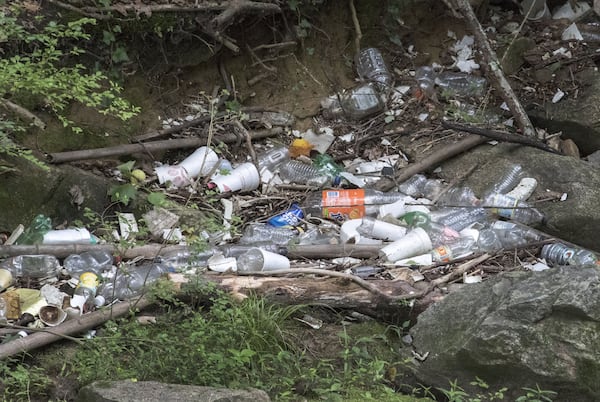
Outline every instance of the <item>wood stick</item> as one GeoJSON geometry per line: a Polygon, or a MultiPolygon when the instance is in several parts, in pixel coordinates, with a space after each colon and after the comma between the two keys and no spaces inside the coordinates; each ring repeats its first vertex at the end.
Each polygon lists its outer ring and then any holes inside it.
{"type": "MultiPolygon", "coordinates": [[[[99,159],[136,153],[157,151],[182,148],[189,148],[202,146],[206,145],[207,139],[195,137],[149,142],[138,144],[131,144],[102,148],[54,153],[48,155],[49,161],[55,164],[88,159],[99,159]]],[[[251,132],[252,139],[256,140],[274,136],[283,132],[283,128],[275,127],[271,129],[251,132]]],[[[237,143],[238,137],[233,134],[227,134],[225,135],[219,135],[215,140],[227,143],[237,143]]]]}
{"type": "Polygon", "coordinates": [[[148,299],[142,296],[141,298],[123,302],[83,315],[79,318],[66,321],[52,328],[52,333],[48,332],[36,332],[26,337],[17,339],[4,344],[0,344],[0,359],[5,359],[11,356],[47,345],[61,339],[65,336],[71,336],[80,333],[98,326],[109,320],[121,317],[127,314],[133,309],[142,309],[151,305],[153,303],[148,299]]]}
{"type": "Polygon", "coordinates": [[[528,116],[503,73],[500,63],[495,52],[490,45],[486,35],[473,10],[468,0],[455,0],[460,12],[465,18],[474,35],[487,67],[488,77],[495,88],[500,94],[502,98],[507,104],[515,119],[524,136],[536,138],[537,136],[535,129],[528,116]]]}
{"type": "Polygon", "coordinates": [[[446,121],[442,121],[442,126],[451,129],[487,137],[496,140],[505,142],[516,143],[532,147],[556,154],[562,155],[561,152],[545,144],[533,137],[527,137],[506,132],[497,131],[473,126],[463,125],[446,121]]]}
{"type": "Polygon", "coordinates": [[[396,173],[392,179],[386,178],[382,178],[374,184],[374,188],[381,191],[390,191],[396,184],[406,180],[415,174],[421,173],[426,170],[440,163],[487,141],[485,137],[474,135],[470,135],[455,143],[445,147],[428,156],[416,163],[412,164],[396,173]]]}
{"type": "Polygon", "coordinates": [[[0,98],[0,103],[6,108],[27,120],[31,120],[33,124],[43,130],[45,129],[46,125],[42,120],[33,113],[27,109],[19,105],[14,103],[7,99],[0,98]]]}
{"type": "Polygon", "coordinates": [[[349,0],[349,6],[351,11],[352,19],[355,30],[355,51],[357,55],[360,51],[360,44],[362,37],[362,33],[359,21],[357,15],[356,9],[354,4],[354,0],[349,0]]]}

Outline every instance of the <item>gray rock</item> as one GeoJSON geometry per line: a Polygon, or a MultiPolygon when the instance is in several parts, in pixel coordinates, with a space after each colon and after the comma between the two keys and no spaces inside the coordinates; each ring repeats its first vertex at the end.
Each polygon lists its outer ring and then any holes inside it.
{"type": "Polygon", "coordinates": [[[240,390],[199,386],[161,383],[152,381],[140,381],[136,382],[125,380],[120,381],[97,381],[81,389],[77,397],[76,402],[162,402],[166,401],[173,402],[267,402],[271,399],[264,391],[255,389],[240,390]]]}
{"type": "Polygon", "coordinates": [[[417,323],[411,330],[416,351],[422,355],[429,351],[428,359],[418,364],[415,375],[423,384],[449,389],[449,381],[458,380],[458,384],[474,396],[478,390],[468,383],[479,377],[491,386],[491,390],[507,387],[510,401],[517,395],[523,395],[522,386],[558,392],[553,401],[596,401],[600,399],[600,271],[594,267],[571,267],[556,268],[540,272],[515,272],[501,275],[479,284],[470,285],[452,293],[420,315],[417,323]]]}
{"type": "Polygon", "coordinates": [[[600,240],[597,235],[597,229],[600,225],[600,169],[586,161],[570,157],[557,155],[528,147],[509,144],[500,144],[492,146],[486,144],[444,163],[440,175],[448,181],[463,174],[466,170],[477,163],[477,168],[463,183],[469,186],[480,196],[495,182],[512,163],[522,164],[523,170],[538,181],[538,187],[531,199],[541,199],[547,197],[547,190],[560,193],[567,193],[568,197],[566,201],[551,201],[535,204],[547,217],[547,224],[538,228],[547,233],[592,250],[600,251],[600,240]]]}

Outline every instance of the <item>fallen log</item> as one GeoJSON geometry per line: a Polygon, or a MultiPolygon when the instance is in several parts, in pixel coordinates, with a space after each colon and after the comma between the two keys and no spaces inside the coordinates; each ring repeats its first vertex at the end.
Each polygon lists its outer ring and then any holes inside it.
{"type": "MultiPolygon", "coordinates": [[[[99,159],[136,153],[149,152],[173,149],[205,146],[207,142],[206,138],[193,137],[189,138],[173,139],[160,141],[146,142],[138,144],[125,144],[111,147],[83,150],[52,153],[47,155],[49,162],[55,164],[73,161],[91,159],[99,159]]],[[[266,130],[254,131],[250,133],[253,140],[257,140],[275,136],[283,132],[282,127],[276,127],[266,130]]],[[[236,134],[229,134],[215,136],[215,141],[229,144],[238,142],[240,139],[236,134]]]]}
{"type": "Polygon", "coordinates": [[[70,336],[75,335],[96,327],[104,323],[109,320],[121,317],[127,314],[133,309],[142,309],[152,304],[149,299],[142,297],[141,298],[123,302],[83,315],[80,318],[67,321],[44,332],[36,332],[25,337],[14,340],[0,345],[0,359],[4,359],[22,352],[27,352],[62,339],[66,336],[70,336]]]}

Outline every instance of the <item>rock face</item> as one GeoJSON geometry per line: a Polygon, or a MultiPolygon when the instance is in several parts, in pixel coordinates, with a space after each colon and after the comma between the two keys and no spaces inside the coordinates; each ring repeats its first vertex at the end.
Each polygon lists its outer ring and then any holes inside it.
{"type": "Polygon", "coordinates": [[[77,402],[119,402],[123,401],[134,402],[161,402],[165,401],[176,402],[269,402],[269,396],[263,391],[255,389],[239,390],[176,384],[166,384],[150,381],[133,382],[124,380],[125,381],[95,382],[81,389],[76,399],[77,402]]]}
{"type": "Polygon", "coordinates": [[[450,294],[420,315],[417,323],[411,330],[416,351],[421,354],[429,352],[428,358],[417,366],[416,375],[423,384],[449,389],[449,381],[457,379],[459,385],[474,394],[475,390],[469,383],[479,376],[495,390],[507,386],[512,397],[525,394],[520,387],[529,387],[558,392],[553,401],[596,401],[600,399],[600,272],[597,268],[569,266],[538,272],[516,272],[504,274],[479,284],[466,286],[450,294]]]}
{"type": "Polygon", "coordinates": [[[600,169],[592,163],[572,157],[562,156],[523,146],[508,144],[500,144],[493,146],[485,144],[443,164],[441,176],[448,180],[459,177],[474,164],[478,168],[463,182],[474,190],[476,195],[480,196],[507,170],[511,163],[520,163],[528,176],[535,178],[538,182],[538,186],[531,199],[542,199],[548,197],[548,191],[566,193],[568,197],[565,201],[546,201],[534,205],[547,215],[547,224],[538,228],[549,234],[596,251],[600,251],[600,239],[597,234],[597,229],[600,225],[600,169]]]}
{"type": "Polygon", "coordinates": [[[11,232],[17,225],[21,223],[27,226],[37,214],[44,214],[50,217],[55,225],[66,221],[70,223],[75,219],[81,219],[85,206],[97,212],[103,211],[108,202],[107,192],[108,182],[100,177],[80,169],[69,166],[54,167],[50,166],[48,171],[42,169],[23,159],[13,158],[10,162],[15,166],[16,171],[3,175],[0,193],[0,232],[11,232]]]}

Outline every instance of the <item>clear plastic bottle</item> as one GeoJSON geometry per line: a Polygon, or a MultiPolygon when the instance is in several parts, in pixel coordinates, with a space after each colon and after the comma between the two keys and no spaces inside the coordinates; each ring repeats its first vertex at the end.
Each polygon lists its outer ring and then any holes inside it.
{"type": "Polygon", "coordinates": [[[377,113],[383,110],[385,105],[374,83],[368,83],[356,87],[340,94],[339,103],[345,115],[349,118],[355,120],[360,120],[377,113]]]}
{"type": "Polygon", "coordinates": [[[48,277],[54,277],[58,276],[61,267],[57,257],[50,255],[20,255],[18,256],[12,257],[4,261],[0,265],[0,267],[6,269],[12,273],[13,277],[23,277],[27,278],[40,279],[48,277]]]}
{"type": "Polygon", "coordinates": [[[326,154],[320,154],[314,157],[313,164],[321,174],[327,176],[334,185],[337,185],[340,180],[339,174],[345,170],[338,165],[335,161],[330,155],[326,154]]]}
{"type": "Polygon", "coordinates": [[[52,229],[51,219],[43,214],[40,214],[35,217],[31,223],[20,236],[16,240],[15,244],[20,245],[27,245],[42,244],[44,235],[52,229]]]}
{"type": "Polygon", "coordinates": [[[460,239],[460,234],[452,228],[433,222],[431,222],[423,228],[429,236],[434,247],[437,247],[453,243],[460,239]]]}
{"type": "Polygon", "coordinates": [[[479,236],[477,241],[477,245],[480,251],[485,252],[496,252],[502,249],[503,246],[496,232],[492,229],[483,229],[479,231],[479,236]]]}
{"type": "Polygon", "coordinates": [[[280,178],[291,183],[298,183],[321,187],[331,182],[331,178],[326,174],[322,173],[318,168],[313,165],[296,160],[286,160],[278,168],[280,178]]]}
{"type": "Polygon", "coordinates": [[[415,79],[417,83],[417,86],[424,97],[428,98],[434,97],[435,92],[435,79],[437,75],[433,67],[429,66],[423,66],[418,68],[415,72],[415,79]]]}
{"type": "Polygon", "coordinates": [[[476,248],[475,240],[471,237],[462,237],[453,242],[436,247],[431,253],[434,261],[439,262],[448,262],[473,254],[476,248]]]}
{"type": "Polygon", "coordinates": [[[380,206],[386,204],[391,204],[395,202],[406,198],[405,194],[397,192],[383,192],[371,189],[339,189],[337,190],[326,190],[310,193],[301,205],[306,215],[341,221],[360,218],[367,215],[372,216],[377,215],[380,206]]]}
{"type": "Polygon", "coordinates": [[[447,94],[451,96],[476,97],[480,97],[484,95],[487,88],[487,80],[483,77],[461,72],[443,71],[437,75],[435,82],[441,90],[443,94],[447,94]]]}
{"type": "Polygon", "coordinates": [[[361,79],[374,82],[381,93],[387,93],[392,89],[393,79],[382,55],[378,49],[374,48],[366,48],[361,50],[357,53],[355,62],[357,73],[361,79]]]}
{"type": "Polygon", "coordinates": [[[63,265],[66,270],[71,277],[78,278],[83,272],[92,272],[99,276],[104,271],[111,268],[114,259],[112,254],[108,251],[104,250],[92,250],[88,251],[85,251],[80,254],[72,254],[65,258],[63,265]]]}
{"type": "Polygon", "coordinates": [[[517,164],[511,164],[507,170],[503,174],[492,186],[487,192],[488,194],[491,193],[505,194],[515,188],[521,179],[524,173],[521,165],[517,164]]]}
{"type": "Polygon", "coordinates": [[[452,228],[456,231],[460,231],[476,222],[483,222],[486,220],[487,216],[485,209],[477,207],[475,208],[457,208],[446,214],[436,217],[436,214],[432,214],[432,220],[444,226],[452,228]]]}
{"type": "Polygon", "coordinates": [[[545,259],[549,263],[559,265],[599,265],[599,259],[593,252],[580,248],[570,247],[562,243],[554,243],[550,244],[544,245],[541,252],[541,257],[545,259]]]}
{"type": "Polygon", "coordinates": [[[276,227],[266,224],[257,223],[248,225],[239,241],[240,244],[244,245],[248,245],[265,242],[270,242],[273,244],[282,245],[286,245],[291,241],[298,237],[298,231],[288,227],[276,227]]]}
{"type": "Polygon", "coordinates": [[[279,164],[289,159],[289,151],[287,147],[277,147],[259,155],[258,156],[258,161],[259,171],[266,169],[273,171],[274,168],[279,164]]]}
{"type": "Polygon", "coordinates": [[[465,187],[461,186],[452,188],[442,195],[438,200],[437,204],[441,206],[478,206],[481,202],[475,195],[474,191],[469,187],[465,187]]]}
{"type": "Polygon", "coordinates": [[[499,220],[492,223],[490,227],[493,230],[500,233],[505,232],[511,235],[511,236],[503,236],[504,238],[508,238],[512,236],[524,239],[527,243],[540,241],[543,237],[540,232],[525,225],[516,222],[500,221],[499,220]]]}
{"type": "Polygon", "coordinates": [[[490,212],[499,216],[519,222],[528,225],[541,223],[545,221],[545,216],[538,210],[525,202],[515,199],[504,194],[496,193],[492,193],[484,198],[483,206],[488,207],[490,212]]]}
{"type": "Polygon", "coordinates": [[[405,181],[401,183],[398,187],[398,189],[400,192],[413,197],[419,197],[423,195],[423,192],[428,180],[424,175],[420,174],[415,174],[405,181]]]}

